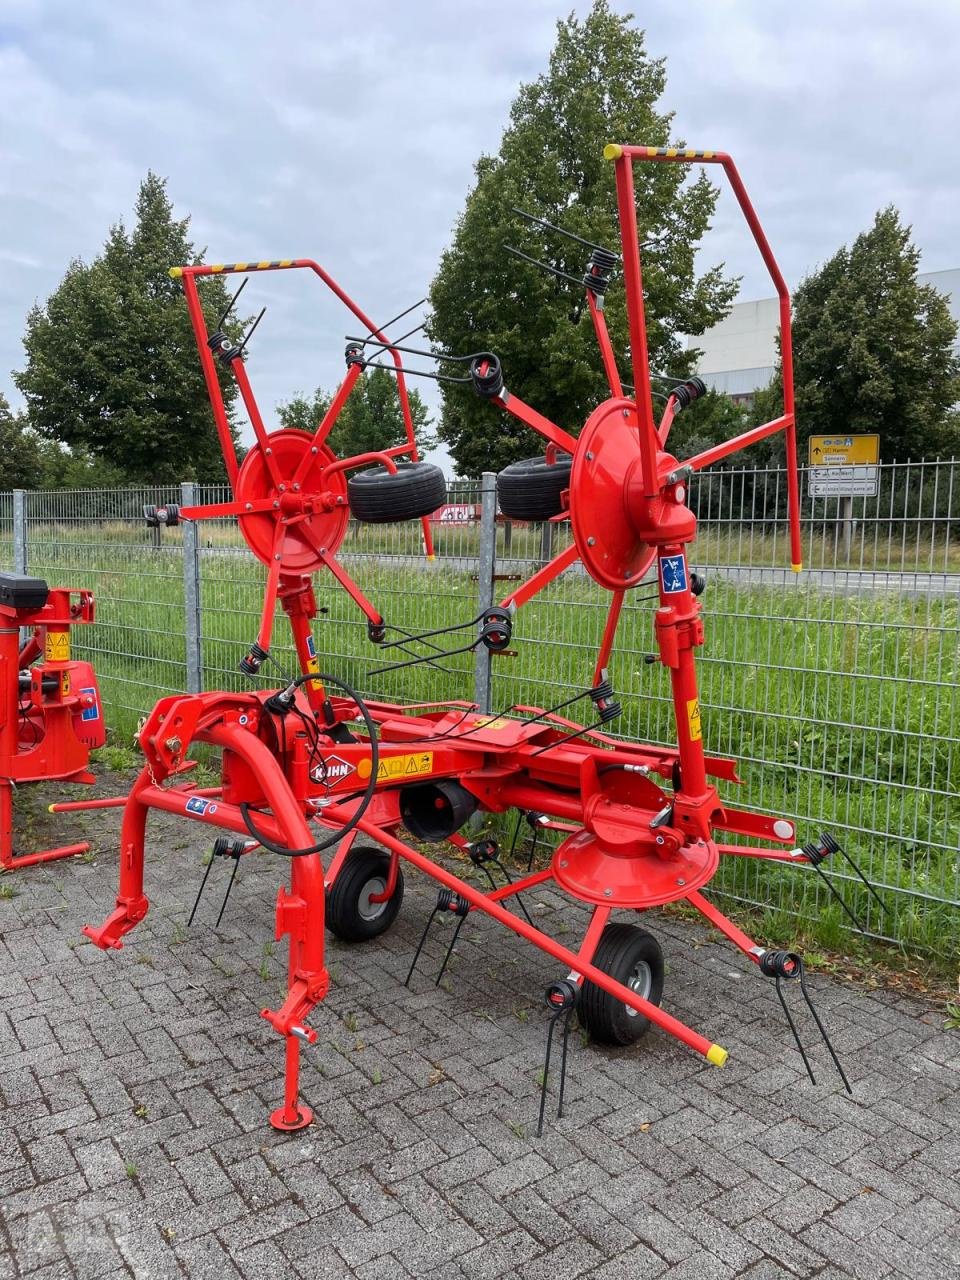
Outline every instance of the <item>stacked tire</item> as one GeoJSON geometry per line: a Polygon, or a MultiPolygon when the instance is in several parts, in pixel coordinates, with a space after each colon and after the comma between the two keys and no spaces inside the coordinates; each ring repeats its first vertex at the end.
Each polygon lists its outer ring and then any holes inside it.
{"type": "Polygon", "coordinates": [[[352,516],[360,522],[375,524],[393,523],[427,516],[446,502],[446,485],[442,471],[434,465],[426,462],[399,463],[396,472],[392,473],[384,466],[375,466],[357,472],[348,479],[348,500],[352,516]]]}
{"type": "Polygon", "coordinates": [[[572,460],[570,454],[558,453],[553,463],[541,456],[512,463],[497,475],[498,502],[501,512],[510,519],[537,521],[549,520],[564,510],[562,495],[569,488],[572,460]]]}

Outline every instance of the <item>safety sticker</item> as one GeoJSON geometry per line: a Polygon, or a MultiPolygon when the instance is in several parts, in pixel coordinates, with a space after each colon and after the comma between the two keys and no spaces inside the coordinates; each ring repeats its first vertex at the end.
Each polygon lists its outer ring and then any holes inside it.
{"type": "MultiPolygon", "coordinates": [[[[308,655],[308,659],[306,665],[307,672],[312,674],[319,672],[319,663],[316,654],[316,648],[314,638],[312,634],[308,634],[306,641],[306,646],[308,655]]],[[[318,680],[314,680],[310,682],[312,688],[316,690],[322,689],[322,683],[318,680]]]]}
{"type": "Polygon", "coordinates": [[[68,631],[54,631],[48,630],[45,637],[44,656],[46,661],[51,662],[70,661],[70,635],[68,631]]]}
{"type": "Polygon", "coordinates": [[[698,698],[687,700],[687,710],[688,726],[690,739],[695,741],[702,739],[701,721],[698,698]]]}
{"type": "MultiPolygon", "coordinates": [[[[96,688],[92,686],[85,687],[80,690],[81,695],[92,695],[93,699],[92,705],[85,707],[81,713],[81,721],[97,721],[100,717],[100,712],[96,688]]],[[[68,678],[64,676],[64,693],[67,693],[69,688],[68,678]]]]}
{"type": "Polygon", "coordinates": [[[314,781],[332,785],[347,778],[356,771],[355,766],[350,762],[336,755],[331,755],[324,758],[323,762],[312,770],[311,776],[314,781]]]}
{"type": "Polygon", "coordinates": [[[678,593],[687,590],[687,570],[684,555],[674,555],[672,556],[661,556],[659,560],[662,586],[664,594],[678,593]]]}
{"type": "Polygon", "coordinates": [[[201,797],[190,797],[186,803],[186,812],[201,815],[206,813],[210,805],[208,800],[201,797]]]}
{"type": "Polygon", "coordinates": [[[379,761],[377,775],[378,781],[388,781],[433,773],[433,752],[428,752],[412,754],[396,755],[384,758],[379,761]]]}
{"type": "Polygon", "coordinates": [[[482,718],[474,721],[473,728],[478,729],[484,728],[490,730],[501,730],[517,722],[505,717],[493,717],[486,719],[482,718]]]}

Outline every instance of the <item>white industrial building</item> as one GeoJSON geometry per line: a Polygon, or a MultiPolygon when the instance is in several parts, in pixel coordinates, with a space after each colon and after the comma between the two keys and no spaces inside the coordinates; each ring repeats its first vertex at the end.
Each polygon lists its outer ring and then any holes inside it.
{"type": "MultiPolygon", "coordinates": [[[[708,386],[728,396],[737,403],[748,404],[756,391],[766,386],[773,377],[777,356],[776,338],[779,326],[778,298],[771,297],[735,304],[725,318],[702,335],[688,340],[688,348],[698,348],[702,353],[695,370],[708,386]]],[[[919,282],[932,285],[948,297],[951,313],[960,322],[960,268],[918,275],[919,282]]]]}

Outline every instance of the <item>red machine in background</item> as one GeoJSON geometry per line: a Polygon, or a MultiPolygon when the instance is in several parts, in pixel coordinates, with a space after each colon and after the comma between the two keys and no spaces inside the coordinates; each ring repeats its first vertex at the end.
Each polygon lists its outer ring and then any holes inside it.
{"type": "Polygon", "coordinates": [[[404,401],[401,339],[387,340],[316,264],[306,260],[180,268],[234,493],[234,502],[181,511],[185,518],[236,516],[251,550],[269,568],[260,632],[240,668],[253,676],[267,658],[276,599],[289,615],[302,674],[267,692],[173,695],[157,704],[139,737],[147,761],[124,812],[117,906],[101,926],[84,930],[100,948],[116,948],[149,909],[143,886],[145,824],[153,807],[234,833],[216,840],[213,852],[235,863],[258,845],[290,859],[290,884],[277,895],[276,937],[289,937],[289,994],[280,1008],[262,1014],[287,1042],[285,1100],[270,1118],[277,1129],[298,1129],[313,1118],[298,1096],[300,1044],[317,1041],[306,1017],[327,991],[323,928],[355,942],[375,937],[393,922],[403,894],[403,861],[441,885],[434,914],[482,912],[537,946],[566,970],[545,992],[549,1018],[544,1090],[554,1027],[562,1018],[565,1042],[573,1009],[595,1039],[627,1045],[654,1024],[720,1067],[728,1052],[660,1008],[665,964],[651,933],[610,916],[685,900],[772,979],[808,1070],[814,1077],[780,985],[797,979],[817,1027],[800,956],[759,946],[702,893],[723,857],[759,858],[818,868],[839,846],[827,834],[799,848],[793,822],[731,806],[715,782],[738,783],[734,761],[704,751],[694,655],[704,638],[699,581],[686,563],[697,522],[685,499],[689,474],[777,431],[786,433],[792,566],[800,569],[800,529],[790,355],[789,294],[731,159],[722,153],[614,146],[605,153],[614,160],[635,389],[625,395],[602,307],[619,256],[592,243],[583,283],[610,391],[575,438],[508,391],[497,356],[425,353],[467,371],[457,378],[546,439],[546,455],[506,469],[498,479],[502,510],[519,518],[571,519],[573,545],[504,600],[475,618],[415,636],[390,626],[336,560],[350,510],[358,520],[424,518],[442,502],[427,464],[402,462],[410,447],[337,461],[324,441],[362,371],[387,351],[404,401]],[[673,388],[659,424],[653,417],[632,167],[636,160],[722,164],[781,297],[784,406],[779,418],[681,463],[665,449],[672,421],[705,388],[695,378],[673,388]],[[510,644],[516,610],[577,559],[613,597],[592,681],[555,708],[512,706],[493,716],[466,702],[406,705],[364,698],[338,676],[318,672],[310,621],[317,611],[309,575],[326,567],[365,613],[372,642],[408,656],[367,672],[363,679],[484,646],[496,653],[510,644]],[[206,328],[196,284],[203,275],[297,267],[316,271],[371,331],[347,346],[347,375],[316,434],[265,431],[237,344],[206,328]],[[606,670],[625,595],[657,561],[655,631],[660,660],[670,673],[678,737],[676,749],[619,741],[605,731],[621,710],[606,670]],[[477,810],[509,812],[565,835],[546,866],[497,885],[489,867],[502,867],[494,841],[469,841],[458,833],[477,810]],[[521,894],[549,881],[591,910],[580,946],[566,948],[531,922],[521,894]],[[238,469],[226,429],[214,357],[232,370],[257,440],[238,469]],[[401,824],[419,843],[454,843],[492,878],[486,893],[452,873],[398,834],[401,824]],[[180,782],[194,741],[222,750],[222,786],[201,796],[180,782]],[[581,699],[596,721],[584,726],[560,714],[581,699]],[[438,638],[468,632],[465,642],[443,651],[438,638]],[[341,847],[325,873],[319,854],[335,844],[341,847]]]}
{"type": "Polygon", "coordinates": [[[90,784],[96,779],[88,770],[89,752],[105,743],[105,724],[95,673],[90,663],[71,659],[70,630],[73,625],[94,622],[94,597],[90,591],[50,587],[41,579],[13,573],[0,573],[0,808],[0,865],[6,870],[59,859],[88,851],[88,843],[80,843],[14,856],[13,827],[13,791],[18,783],[59,779],[90,784]],[[21,647],[21,628],[32,632],[21,647]]]}

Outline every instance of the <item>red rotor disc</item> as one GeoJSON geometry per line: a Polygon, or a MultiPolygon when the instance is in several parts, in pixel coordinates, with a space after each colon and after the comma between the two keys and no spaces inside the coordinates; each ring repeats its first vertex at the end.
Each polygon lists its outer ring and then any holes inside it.
{"type": "MultiPolygon", "coordinates": [[[[637,586],[655,559],[655,551],[638,536],[630,517],[629,505],[632,489],[632,473],[639,470],[641,458],[637,415],[634,403],[624,399],[611,399],[600,405],[591,415],[579,436],[572,466],[570,484],[570,515],[573,534],[579,556],[591,577],[603,586],[615,590],[637,586]]],[[[676,463],[670,455],[660,453],[661,463],[667,470],[676,463]]]]}
{"type": "Polygon", "coordinates": [[[279,478],[278,484],[259,444],[253,445],[244,459],[237,478],[236,497],[240,503],[272,499],[276,504],[275,510],[239,516],[240,529],[253,554],[268,566],[273,561],[276,530],[280,520],[288,520],[280,549],[282,573],[309,574],[323,567],[320,549],[329,555],[335,553],[343,540],[349,518],[346,477],[342,471],[334,472],[327,480],[323,471],[336,457],[326,445],[321,445],[295,483],[301,463],[312,449],[312,436],[296,430],[282,430],[267,437],[273,471],[279,478]]]}
{"type": "Polygon", "coordinates": [[[682,899],[708,882],[715,874],[719,861],[719,849],[712,840],[692,842],[684,846],[667,859],[660,858],[654,846],[649,852],[626,854],[612,849],[599,834],[584,830],[567,838],[556,850],[551,866],[556,881],[576,898],[603,906],[643,909],[682,899]]]}

